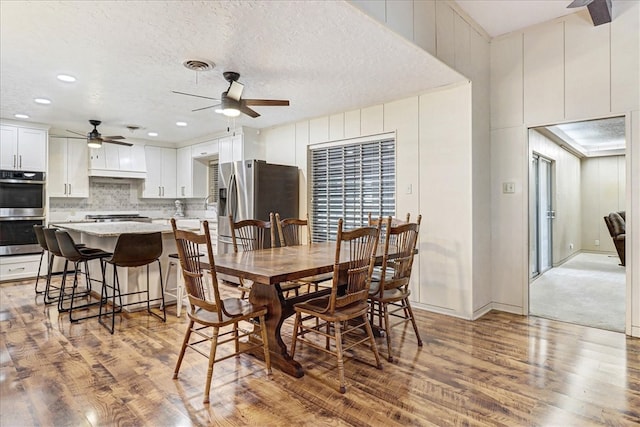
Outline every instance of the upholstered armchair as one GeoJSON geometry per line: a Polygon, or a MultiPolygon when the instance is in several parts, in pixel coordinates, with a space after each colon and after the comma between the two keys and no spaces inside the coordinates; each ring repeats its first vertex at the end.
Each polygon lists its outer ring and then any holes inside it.
{"type": "Polygon", "coordinates": [[[603,217],[609,231],[618,254],[621,261],[621,265],[625,267],[625,220],[626,222],[625,211],[611,212],[610,215],[603,217]]]}

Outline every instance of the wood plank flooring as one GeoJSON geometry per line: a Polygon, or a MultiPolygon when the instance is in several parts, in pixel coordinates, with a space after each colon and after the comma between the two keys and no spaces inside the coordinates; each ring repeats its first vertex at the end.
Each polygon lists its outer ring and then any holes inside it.
{"type": "MultiPolygon", "coordinates": [[[[298,349],[296,357],[307,373],[299,380],[275,370],[272,380],[266,377],[263,363],[245,355],[215,365],[210,405],[201,404],[208,360],[194,352],[187,351],[178,380],[171,379],[187,320],[175,318],[175,307],[169,307],[167,324],[140,311],[117,318],[115,335],[111,335],[93,318],[71,325],[68,318],[33,294],[33,281],[0,283],[0,426],[184,426],[195,425],[248,426],[436,426],[459,425],[484,426],[543,426],[640,425],[640,340],[622,334],[536,318],[493,312],[474,322],[415,310],[425,347],[418,348],[411,327],[394,329],[393,344],[398,353],[394,364],[383,360],[384,370],[374,369],[370,350],[358,347],[346,362],[347,394],[339,394],[336,360],[305,346],[298,349]]],[[[383,357],[386,353],[383,337],[377,343],[383,357]]]]}

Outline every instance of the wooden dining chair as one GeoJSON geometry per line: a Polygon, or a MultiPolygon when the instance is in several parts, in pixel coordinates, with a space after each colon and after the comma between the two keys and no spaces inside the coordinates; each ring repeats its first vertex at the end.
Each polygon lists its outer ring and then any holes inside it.
{"type": "Polygon", "coordinates": [[[391,328],[411,321],[419,347],[423,345],[409,300],[410,292],[409,285],[421,219],[420,214],[415,223],[405,223],[394,226],[392,218],[388,217],[385,221],[386,232],[381,273],[377,279],[372,279],[369,295],[369,299],[371,306],[370,315],[372,325],[377,320],[378,326],[386,335],[388,360],[393,362],[393,357],[391,345],[391,328]],[[395,320],[402,319],[398,322],[391,324],[391,317],[395,320]],[[392,251],[394,256],[389,256],[392,251]]]}
{"type": "Polygon", "coordinates": [[[253,304],[240,298],[221,298],[218,286],[208,221],[203,221],[203,234],[177,229],[175,219],[170,219],[176,243],[187,295],[189,301],[187,314],[189,323],[175,368],[173,378],[177,379],[186,349],[190,348],[209,359],[203,402],[207,404],[210,400],[210,390],[214,364],[242,353],[262,347],[268,377],[272,374],[265,320],[266,307],[253,304]],[[235,353],[216,358],[217,346],[233,341],[235,348],[235,353]],[[210,274],[213,299],[207,298],[205,274],[210,274]],[[251,322],[255,328],[250,331],[244,331],[238,327],[240,322],[251,322]],[[260,333],[262,342],[254,344],[251,337],[260,333]],[[201,348],[201,343],[210,342],[210,348],[208,352],[201,348]],[[241,346],[240,339],[246,337],[250,339],[246,346],[241,346]],[[203,258],[200,245],[205,245],[207,254],[203,258]],[[220,328],[232,328],[221,333],[220,328]],[[192,333],[197,336],[195,340],[191,340],[192,333]],[[207,264],[202,264],[206,258],[207,264]],[[253,322],[256,317],[259,322],[253,322]]]}
{"type": "MultiPolygon", "coordinates": [[[[368,216],[368,226],[374,226],[381,225],[381,232],[379,240],[382,243],[386,237],[387,224],[387,218],[377,217],[372,217],[372,215],[369,211],[368,216]]],[[[405,218],[403,219],[395,217],[392,217],[391,224],[392,226],[396,226],[410,222],[410,213],[407,213],[405,218]]],[[[374,268],[374,270],[372,277],[372,281],[379,281],[381,273],[381,264],[378,262],[374,268]]],[[[386,272],[389,277],[392,273],[392,267],[389,267],[386,272]]]]}
{"type": "MultiPolygon", "coordinates": [[[[275,221],[278,231],[280,246],[297,246],[305,244],[309,245],[313,244],[311,238],[312,233],[307,214],[306,219],[292,218],[281,219],[279,213],[275,213],[275,221]]],[[[297,280],[296,282],[307,287],[307,293],[311,291],[312,287],[315,292],[319,291],[320,284],[331,281],[333,276],[331,272],[312,276],[297,280]]]]}
{"type": "MultiPolygon", "coordinates": [[[[244,252],[276,247],[276,241],[274,221],[274,215],[270,212],[270,220],[266,221],[254,219],[251,219],[234,222],[232,216],[229,216],[230,226],[234,253],[244,252]]],[[[241,291],[241,298],[244,299],[249,293],[251,289],[252,281],[239,277],[239,285],[238,287],[241,291]]],[[[281,290],[285,293],[291,291],[296,292],[301,285],[294,283],[285,283],[281,285],[281,290]]]]}
{"type": "Polygon", "coordinates": [[[368,340],[376,361],[376,367],[381,370],[382,367],[370,324],[367,317],[369,306],[367,301],[371,276],[374,264],[380,227],[363,227],[348,231],[342,230],[343,222],[340,218],[338,225],[332,287],[330,295],[317,298],[293,305],[295,311],[294,332],[290,357],[294,358],[298,340],[312,347],[336,356],[338,365],[340,388],[341,394],[346,391],[343,356],[345,351],[368,340]],[[317,335],[324,336],[326,340],[324,348],[313,337],[317,335]],[[355,340],[345,344],[342,339],[348,335],[358,335],[355,340]],[[309,326],[304,322],[316,318],[320,319],[320,323],[309,326]],[[366,332],[366,336],[362,338],[362,327],[366,332]],[[334,340],[334,346],[331,350],[330,340],[334,340]],[[346,266],[341,268],[345,261],[346,266]]]}

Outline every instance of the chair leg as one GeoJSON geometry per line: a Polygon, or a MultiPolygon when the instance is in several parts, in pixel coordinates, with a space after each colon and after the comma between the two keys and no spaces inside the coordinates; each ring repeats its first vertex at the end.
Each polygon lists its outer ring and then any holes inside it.
{"type": "Polygon", "coordinates": [[[298,333],[299,333],[299,328],[301,327],[300,322],[301,316],[300,312],[296,312],[296,316],[294,322],[294,327],[292,339],[291,350],[291,358],[293,359],[295,355],[296,346],[298,333]]]}
{"type": "Polygon", "coordinates": [[[215,362],[215,355],[216,353],[219,328],[215,327],[214,326],[211,341],[211,345],[207,375],[204,398],[203,403],[209,403],[210,399],[209,400],[210,389],[213,371],[213,366],[215,362]]]}
{"type": "Polygon", "coordinates": [[[194,320],[191,320],[188,326],[184,337],[183,342],[179,356],[174,370],[173,379],[177,379],[178,375],[181,365],[190,337],[194,324],[194,320]]]}
{"type": "Polygon", "coordinates": [[[45,251],[42,251],[41,254],[38,271],[37,274],[35,286],[35,293],[37,294],[41,294],[45,291],[39,291],[38,288],[38,283],[41,276],[41,270],[43,259],[44,259],[45,251]]]}
{"type": "Polygon", "coordinates": [[[364,322],[366,330],[370,340],[370,345],[375,357],[377,366],[376,365],[377,369],[383,369],[375,341],[372,330],[371,325],[367,322],[366,315],[366,314],[361,317],[362,318],[364,322]]]}
{"type": "Polygon", "coordinates": [[[407,310],[410,316],[414,331],[416,335],[418,346],[420,347],[424,346],[420,336],[415,318],[410,304],[408,298],[405,298],[404,302],[407,310]]]}
{"type": "Polygon", "coordinates": [[[379,304],[382,311],[382,315],[384,316],[384,323],[383,321],[384,326],[383,326],[386,338],[388,352],[388,356],[387,360],[390,362],[393,362],[393,358],[391,344],[390,321],[389,316],[388,307],[387,303],[380,302],[379,304]]]}
{"type": "Polygon", "coordinates": [[[344,374],[344,366],[342,346],[342,337],[341,326],[340,322],[334,322],[335,343],[336,347],[336,351],[338,366],[339,377],[340,385],[340,393],[346,393],[346,388],[344,374]]]}
{"type": "Polygon", "coordinates": [[[268,344],[268,338],[266,329],[266,325],[265,316],[263,315],[259,317],[260,326],[261,330],[261,334],[263,342],[263,346],[267,376],[272,376],[271,362],[270,357],[270,352],[268,344]]]}

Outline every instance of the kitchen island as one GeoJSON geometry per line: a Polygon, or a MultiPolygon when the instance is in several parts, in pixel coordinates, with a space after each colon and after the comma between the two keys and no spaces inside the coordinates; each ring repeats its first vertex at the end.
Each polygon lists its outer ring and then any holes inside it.
{"type": "MultiPolygon", "coordinates": [[[[76,243],[83,243],[89,247],[98,248],[110,252],[114,251],[119,235],[126,233],[147,233],[158,232],[162,233],[162,240],[163,250],[160,260],[162,272],[166,272],[169,264],[168,255],[177,252],[175,241],[172,230],[171,225],[128,221],[121,222],[77,223],[59,223],[50,225],[68,231],[76,243]]],[[[122,294],[146,289],[146,267],[132,268],[118,267],[118,275],[122,294]]],[[[149,272],[150,294],[151,299],[160,298],[160,271],[152,267],[149,272]]],[[[102,277],[98,263],[90,263],[90,269],[91,277],[97,279],[102,277]]],[[[123,297],[123,304],[134,303],[142,299],[142,294],[123,297]]],[[[106,279],[109,283],[113,283],[113,270],[109,267],[106,272],[106,279]]],[[[135,304],[127,307],[129,311],[142,309],[146,304],[135,304]]],[[[176,299],[165,301],[168,303],[176,299]]]]}

